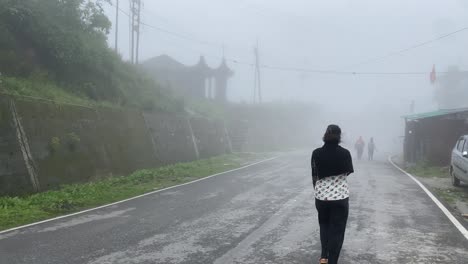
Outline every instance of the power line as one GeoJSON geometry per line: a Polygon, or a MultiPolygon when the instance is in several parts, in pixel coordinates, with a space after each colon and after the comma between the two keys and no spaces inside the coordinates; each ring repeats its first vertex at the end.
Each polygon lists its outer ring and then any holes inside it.
{"type": "MultiPolygon", "coordinates": [[[[121,8],[117,5],[116,8],[122,13],[128,17],[130,17],[130,14],[121,8]]],[[[112,2],[109,3],[113,6],[112,2]]]]}
{"type": "MultiPolygon", "coordinates": [[[[210,41],[201,40],[194,37],[189,36],[189,34],[182,34],[156,26],[150,25],[145,25],[151,27],[153,27],[152,28],[163,32],[174,36],[180,38],[200,43],[200,44],[212,46],[219,48],[224,46],[224,44],[210,41]]],[[[160,16],[154,13],[149,9],[143,9],[144,12],[146,12],[153,17],[158,17],[168,22],[169,21],[165,18],[160,16]]]]}
{"type": "MultiPolygon", "coordinates": [[[[430,71],[416,71],[410,72],[412,71],[404,72],[405,71],[397,72],[378,72],[356,71],[345,71],[325,70],[321,70],[302,68],[287,67],[273,66],[263,64],[260,67],[265,69],[289,72],[309,73],[313,74],[336,75],[405,75],[409,76],[428,75],[430,71]]],[[[444,71],[439,72],[439,74],[446,74],[450,72],[444,71]]],[[[468,71],[458,71],[464,73],[468,73],[468,71]]]]}
{"type": "Polygon", "coordinates": [[[340,75],[418,75],[427,74],[427,72],[369,72],[347,71],[326,70],[312,69],[304,68],[290,67],[286,67],[266,65],[264,64],[260,66],[260,67],[271,70],[284,71],[292,72],[309,73],[323,74],[340,75]]]}
{"type": "MultiPolygon", "coordinates": [[[[451,36],[460,32],[464,31],[468,29],[468,27],[464,27],[462,28],[442,35],[427,41],[422,42],[397,51],[390,52],[384,55],[368,59],[349,66],[347,67],[354,67],[363,65],[378,61],[397,55],[404,53],[409,51],[432,43],[451,36]]],[[[275,13],[280,17],[284,17],[285,16],[299,18],[301,19],[306,17],[303,16],[282,12],[279,10],[274,10],[270,8],[260,8],[253,5],[247,6],[247,4],[244,8],[257,10],[256,14],[265,15],[260,11],[266,11],[271,13],[272,10],[275,13]]],[[[272,16],[276,16],[273,13],[272,16]]]]}
{"type": "MultiPolygon", "coordinates": [[[[407,76],[416,75],[425,75],[429,72],[376,72],[354,71],[326,70],[295,67],[288,67],[273,65],[262,64],[257,66],[264,69],[288,72],[310,73],[317,74],[342,75],[409,75],[407,76]]],[[[440,36],[433,39],[416,44],[400,50],[388,53],[385,55],[366,60],[349,66],[347,67],[354,67],[370,63],[381,60],[413,50],[448,37],[468,29],[468,26],[440,36]]],[[[169,30],[141,21],[140,24],[152,29],[183,39],[200,43],[202,44],[224,48],[224,44],[216,44],[212,42],[200,40],[192,37],[169,30]]],[[[205,52],[200,52],[200,54],[225,60],[232,63],[252,67],[256,67],[256,63],[242,61],[236,58],[223,57],[209,54],[205,52]]],[[[130,17],[130,14],[120,8],[117,8],[126,16],[130,17]]],[[[438,72],[443,73],[447,72],[438,72]]]]}
{"type": "MultiPolygon", "coordinates": [[[[200,40],[184,35],[156,26],[143,22],[141,22],[141,24],[149,28],[155,29],[156,30],[179,38],[196,42],[207,45],[213,45],[212,43],[205,41],[200,40]]],[[[222,47],[221,43],[220,45],[218,45],[214,44],[217,48],[222,47]]]]}
{"type": "MultiPolygon", "coordinates": [[[[155,26],[144,22],[140,22],[140,24],[148,27],[165,33],[173,36],[187,40],[193,41],[206,45],[210,45],[218,47],[222,47],[223,45],[224,44],[219,44],[207,41],[200,40],[189,36],[172,31],[165,29],[161,27],[155,26]]],[[[119,9],[122,13],[128,17],[130,17],[130,14],[120,8],[119,9]]],[[[144,9],[142,10],[148,12],[146,11],[148,10],[144,9]]]]}
{"type": "MultiPolygon", "coordinates": [[[[157,31],[162,32],[175,37],[182,39],[187,40],[209,46],[215,47],[224,50],[225,46],[224,44],[212,42],[213,41],[208,41],[202,40],[183,34],[163,28],[158,26],[152,25],[143,21],[140,21],[140,24],[157,31]]],[[[254,65],[251,63],[243,63],[241,62],[237,59],[230,59],[228,60],[234,63],[241,64],[252,66],[254,65]]],[[[120,12],[130,18],[130,14],[124,10],[120,8],[118,8],[120,12]]],[[[113,5],[112,2],[111,5],[113,5]]],[[[142,10],[145,11],[147,10],[142,10]]]]}
{"type": "Polygon", "coordinates": [[[419,48],[440,40],[451,36],[468,29],[468,27],[464,27],[462,28],[457,30],[437,37],[430,40],[425,41],[408,47],[403,49],[387,53],[387,54],[362,61],[358,63],[347,66],[348,67],[355,67],[364,65],[383,60],[409,51],[415,49],[419,48]]]}

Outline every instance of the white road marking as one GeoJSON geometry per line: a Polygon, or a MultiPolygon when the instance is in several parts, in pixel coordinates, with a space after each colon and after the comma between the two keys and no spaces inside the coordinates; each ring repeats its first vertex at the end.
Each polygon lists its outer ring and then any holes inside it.
{"type": "Polygon", "coordinates": [[[453,224],[462,234],[468,241],[468,231],[453,215],[432,193],[417,179],[412,175],[401,168],[393,162],[392,157],[387,158],[391,164],[396,168],[405,174],[409,177],[421,187],[424,191],[432,200],[442,211],[448,218],[453,224]]]}
{"type": "Polygon", "coordinates": [[[109,213],[105,214],[92,214],[84,216],[74,218],[67,221],[58,223],[52,226],[36,231],[39,233],[50,232],[72,227],[83,224],[96,221],[108,219],[119,217],[128,217],[127,213],[136,209],[137,208],[128,208],[128,209],[113,211],[109,213]]]}
{"type": "Polygon", "coordinates": [[[236,171],[240,170],[262,163],[273,160],[278,158],[279,156],[270,158],[238,168],[223,172],[185,183],[158,190],[147,193],[140,195],[127,199],[112,203],[97,207],[77,212],[70,214],[57,217],[37,222],[17,227],[5,230],[0,232],[0,234],[3,234],[33,226],[42,224],[77,215],[82,214],[104,208],[123,203],[143,197],[162,192],[168,190],[191,184],[209,179],[217,176],[236,171]]]}

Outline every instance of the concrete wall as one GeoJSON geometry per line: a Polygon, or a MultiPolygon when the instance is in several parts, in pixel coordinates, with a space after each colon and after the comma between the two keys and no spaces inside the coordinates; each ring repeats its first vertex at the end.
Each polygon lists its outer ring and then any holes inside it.
{"type": "Polygon", "coordinates": [[[224,126],[223,122],[219,121],[210,121],[206,119],[200,118],[191,119],[192,128],[198,147],[200,158],[206,158],[217,155],[217,153],[225,153],[229,152],[229,144],[228,139],[223,126],[224,126]]]}
{"type": "Polygon", "coordinates": [[[285,150],[297,148],[310,149],[314,146],[314,139],[320,140],[320,135],[317,135],[317,131],[321,131],[322,128],[317,128],[313,121],[316,120],[317,113],[300,108],[296,109],[291,107],[273,106],[241,106],[232,107],[228,111],[228,121],[227,125],[234,151],[272,151],[285,150]]]}
{"type": "Polygon", "coordinates": [[[156,159],[157,165],[162,165],[195,160],[197,159],[197,153],[195,148],[190,126],[189,119],[184,116],[175,116],[163,113],[157,114],[144,114],[147,126],[152,137],[154,151],[156,154],[156,159]]]}
{"type": "Polygon", "coordinates": [[[13,123],[13,117],[10,108],[10,100],[7,98],[0,98],[0,175],[0,185],[1,193],[7,193],[11,192],[24,193],[33,191],[23,157],[18,141],[15,127],[13,123]]]}
{"type": "Polygon", "coordinates": [[[13,98],[1,98],[0,103],[0,195],[14,195],[51,189],[63,184],[85,182],[114,175],[125,175],[139,169],[156,167],[171,163],[192,161],[198,158],[205,158],[226,153],[228,149],[223,123],[202,119],[188,119],[184,116],[180,116],[163,113],[144,113],[134,110],[120,110],[104,108],[95,109],[78,106],[57,104],[51,102],[13,98]]]}

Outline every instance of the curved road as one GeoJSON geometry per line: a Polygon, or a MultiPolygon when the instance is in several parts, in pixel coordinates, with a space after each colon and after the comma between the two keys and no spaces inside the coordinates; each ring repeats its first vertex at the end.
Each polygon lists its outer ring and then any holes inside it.
{"type": "MultiPolygon", "coordinates": [[[[0,263],[10,264],[23,263],[47,264],[82,263],[94,264],[167,263],[316,263],[320,253],[317,218],[314,206],[309,165],[309,154],[293,154],[247,168],[98,210],[0,235],[0,263]]],[[[441,211],[413,181],[386,162],[361,162],[355,164],[357,173],[350,175],[351,197],[350,218],[340,263],[468,263],[468,242],[441,211]]]]}

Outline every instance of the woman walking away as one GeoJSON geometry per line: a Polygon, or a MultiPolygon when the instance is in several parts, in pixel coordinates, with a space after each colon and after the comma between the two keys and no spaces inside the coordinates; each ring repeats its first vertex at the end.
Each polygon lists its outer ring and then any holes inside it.
{"type": "Polygon", "coordinates": [[[324,144],[321,148],[314,150],[311,158],[312,174],[313,182],[315,190],[315,201],[317,210],[320,229],[320,237],[322,249],[320,263],[337,264],[340,252],[343,244],[349,209],[349,192],[347,180],[347,176],[354,172],[351,155],[349,151],[339,145],[341,141],[341,130],[339,126],[335,125],[329,125],[323,138],[324,144]]]}
{"type": "Polygon", "coordinates": [[[357,152],[358,160],[361,160],[362,158],[363,153],[365,145],[365,143],[363,139],[362,140],[362,136],[360,136],[358,140],[357,140],[355,144],[355,148],[357,152]]]}

